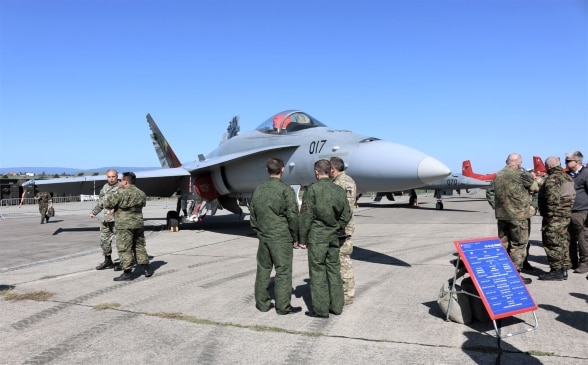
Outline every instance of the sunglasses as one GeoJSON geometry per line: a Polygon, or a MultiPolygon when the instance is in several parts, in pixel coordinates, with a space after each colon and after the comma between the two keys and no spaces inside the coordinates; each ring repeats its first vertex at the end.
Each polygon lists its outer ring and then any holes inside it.
{"type": "Polygon", "coordinates": [[[565,160],[566,163],[574,162],[577,160],[565,160]]]}

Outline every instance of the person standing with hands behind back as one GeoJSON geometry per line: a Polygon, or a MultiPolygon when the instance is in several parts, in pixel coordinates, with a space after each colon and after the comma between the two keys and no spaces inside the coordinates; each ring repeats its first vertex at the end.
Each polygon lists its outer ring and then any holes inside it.
{"type": "Polygon", "coordinates": [[[257,234],[259,241],[257,253],[257,271],[255,283],[255,295],[256,307],[259,311],[268,312],[272,307],[268,290],[272,269],[275,268],[275,284],[274,288],[276,312],[281,315],[293,314],[301,311],[301,307],[291,307],[293,246],[298,244],[298,209],[294,190],[280,180],[284,170],[284,162],[278,158],[271,158],[267,161],[266,168],[270,179],[256,188],[252,196],[250,207],[250,223],[252,228],[257,234]]]}
{"type": "Polygon", "coordinates": [[[329,176],[331,169],[330,160],[318,160],[314,165],[314,170],[317,181],[309,186],[303,196],[300,214],[300,243],[307,244],[310,281],[310,288],[313,311],[305,314],[313,317],[328,318],[330,313],[337,315],[341,314],[344,306],[344,295],[339,254],[339,237],[352,217],[348,201],[344,190],[332,182],[329,176]]]}
{"type": "Polygon", "coordinates": [[[104,205],[106,209],[113,209],[115,213],[116,245],[123,272],[120,276],[113,279],[115,281],[126,281],[133,280],[132,272],[133,264],[133,250],[135,253],[137,262],[143,269],[146,277],[150,277],[153,273],[149,266],[149,260],[145,245],[144,226],[142,210],[146,203],[146,194],[135,186],[136,177],[133,172],[123,172],[121,183],[121,189],[115,194],[109,197],[104,205]]]}

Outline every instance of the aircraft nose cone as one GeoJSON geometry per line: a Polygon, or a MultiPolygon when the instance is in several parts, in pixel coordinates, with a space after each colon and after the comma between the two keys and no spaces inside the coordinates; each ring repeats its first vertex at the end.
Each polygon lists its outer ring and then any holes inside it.
{"type": "Polygon", "coordinates": [[[431,157],[425,157],[420,163],[417,171],[418,177],[426,186],[445,177],[449,175],[451,171],[447,166],[436,159],[431,157]]]}

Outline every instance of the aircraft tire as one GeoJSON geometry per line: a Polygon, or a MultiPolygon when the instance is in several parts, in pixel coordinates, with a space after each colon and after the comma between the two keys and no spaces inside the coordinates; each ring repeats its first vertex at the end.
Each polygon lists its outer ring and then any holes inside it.
{"type": "Polygon", "coordinates": [[[437,202],[436,205],[436,209],[439,210],[443,210],[443,203],[441,202],[437,202]]]}

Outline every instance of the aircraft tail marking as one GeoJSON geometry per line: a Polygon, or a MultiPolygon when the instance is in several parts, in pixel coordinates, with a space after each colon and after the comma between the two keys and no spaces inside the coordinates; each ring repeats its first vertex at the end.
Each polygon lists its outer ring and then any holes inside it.
{"type": "Polygon", "coordinates": [[[156,153],[160,161],[162,168],[170,168],[181,167],[182,165],[180,161],[158,127],[153,119],[150,114],[146,115],[149,125],[152,132],[151,137],[156,153]]]}
{"type": "Polygon", "coordinates": [[[533,170],[537,176],[545,176],[546,174],[546,169],[540,156],[533,156],[533,170]]]}

